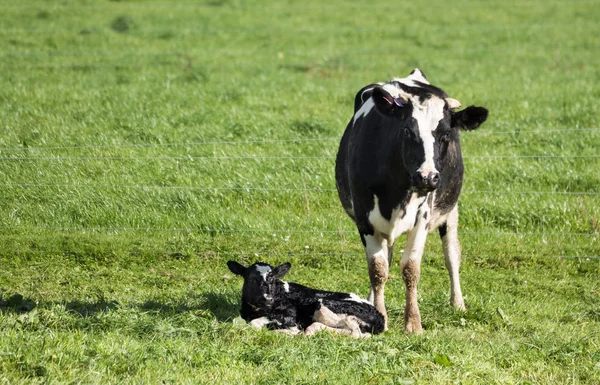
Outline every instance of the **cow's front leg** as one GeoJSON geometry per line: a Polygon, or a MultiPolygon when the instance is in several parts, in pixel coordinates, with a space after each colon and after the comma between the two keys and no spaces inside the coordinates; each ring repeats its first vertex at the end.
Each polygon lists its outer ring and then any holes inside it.
{"type": "Polygon", "coordinates": [[[376,233],[375,235],[365,235],[365,248],[371,286],[371,290],[369,299],[375,307],[384,317],[384,330],[388,330],[387,323],[387,314],[384,301],[384,292],[385,284],[388,278],[389,262],[388,257],[388,249],[387,240],[376,233]]]}
{"type": "Polygon", "coordinates": [[[418,299],[417,288],[420,277],[420,266],[427,235],[426,221],[423,217],[424,213],[420,212],[418,214],[418,219],[415,227],[408,232],[407,244],[401,260],[401,270],[406,289],[406,299],[404,319],[405,321],[405,331],[411,333],[422,333],[421,317],[418,305],[418,299]]]}
{"type": "Polygon", "coordinates": [[[453,210],[451,211],[445,224],[444,224],[439,227],[440,238],[441,237],[446,267],[449,273],[450,278],[451,290],[450,302],[452,306],[459,310],[464,310],[465,307],[460,285],[459,271],[461,260],[461,250],[458,238],[458,206],[455,206],[453,210]]]}

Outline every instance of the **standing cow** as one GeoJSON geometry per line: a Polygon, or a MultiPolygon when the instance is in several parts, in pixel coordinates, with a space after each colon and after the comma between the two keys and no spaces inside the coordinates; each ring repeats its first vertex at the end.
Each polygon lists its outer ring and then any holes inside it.
{"type": "Polygon", "coordinates": [[[488,112],[485,108],[471,106],[456,112],[461,105],[457,100],[451,98],[441,89],[430,84],[420,69],[414,69],[408,77],[366,86],[356,94],[354,113],[342,137],[336,161],[336,184],[341,202],[346,212],[355,222],[366,252],[371,288],[369,299],[384,316],[387,324],[387,314],[384,302],[384,289],[392,259],[394,241],[403,233],[407,233],[407,243],[401,261],[402,276],[406,287],[405,328],[407,332],[422,333],[422,328],[417,299],[417,286],[420,276],[420,265],[427,234],[437,228],[442,240],[446,266],[449,272],[451,287],[451,304],[458,309],[465,309],[459,281],[460,249],[457,232],[458,218],[458,199],[461,189],[464,171],[459,138],[459,129],[474,130],[487,119],[488,112]]]}

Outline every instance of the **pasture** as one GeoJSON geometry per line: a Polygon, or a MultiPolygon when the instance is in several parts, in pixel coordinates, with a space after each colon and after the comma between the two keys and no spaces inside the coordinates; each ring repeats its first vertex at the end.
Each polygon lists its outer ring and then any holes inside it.
{"type": "Polygon", "coordinates": [[[596,1],[435,1],[417,5],[406,2],[186,0],[106,1],[0,1],[0,297],[0,384],[216,384],[600,384],[600,121],[600,9],[596,1]],[[358,233],[338,202],[334,179],[334,159],[341,134],[352,115],[354,95],[363,85],[407,74],[415,67],[464,105],[487,106],[491,118],[477,131],[460,133],[466,170],[460,205],[460,237],[463,248],[462,283],[467,312],[454,312],[448,303],[449,285],[438,234],[428,237],[419,289],[424,335],[414,336],[403,333],[404,287],[399,270],[401,238],[385,291],[391,330],[365,341],[323,334],[308,339],[249,329],[238,317],[242,281],[228,272],[225,261],[292,263],[289,280],[324,289],[368,294],[367,266],[358,233]]]}

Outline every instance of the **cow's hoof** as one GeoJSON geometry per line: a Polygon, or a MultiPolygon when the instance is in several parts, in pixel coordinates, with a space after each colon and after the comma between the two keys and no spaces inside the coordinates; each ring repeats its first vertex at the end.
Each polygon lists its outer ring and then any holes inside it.
{"type": "Polygon", "coordinates": [[[458,311],[466,311],[466,307],[463,301],[462,300],[460,301],[451,301],[451,304],[454,309],[458,311]]]}
{"type": "Polygon", "coordinates": [[[423,329],[420,323],[407,323],[405,326],[405,332],[411,334],[421,334],[423,333],[423,329]]]}

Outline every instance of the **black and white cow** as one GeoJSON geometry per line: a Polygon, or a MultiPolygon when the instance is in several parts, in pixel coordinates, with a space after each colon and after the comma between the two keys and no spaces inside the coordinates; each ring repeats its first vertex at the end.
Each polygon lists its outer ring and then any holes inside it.
{"type": "Polygon", "coordinates": [[[266,326],[271,329],[283,330],[296,334],[303,330],[308,336],[319,330],[328,330],[358,337],[367,337],[370,333],[377,334],[382,332],[384,328],[384,318],[371,303],[358,297],[354,294],[316,290],[293,282],[285,282],[281,280],[291,267],[290,262],[274,267],[260,261],[248,267],[234,261],[228,261],[227,265],[232,273],[243,277],[241,317],[252,325],[259,328],[266,326]]]}
{"type": "Polygon", "coordinates": [[[431,85],[419,69],[414,69],[407,78],[397,78],[385,83],[372,84],[361,89],[355,97],[354,114],[342,137],[336,161],[336,183],[342,206],[356,224],[366,251],[371,287],[369,299],[385,317],[387,326],[387,315],[384,303],[384,289],[392,259],[394,241],[403,233],[407,233],[407,243],[400,262],[403,279],[406,287],[405,328],[407,332],[422,333],[421,319],[417,301],[417,286],[420,276],[420,265],[427,234],[437,228],[442,240],[446,266],[449,272],[451,285],[451,304],[458,309],[465,309],[459,281],[460,249],[457,232],[458,220],[458,198],[461,190],[464,170],[459,138],[459,129],[474,130],[487,119],[488,109],[472,106],[456,111],[462,105],[436,86],[431,85]]]}

